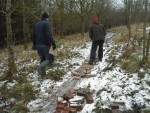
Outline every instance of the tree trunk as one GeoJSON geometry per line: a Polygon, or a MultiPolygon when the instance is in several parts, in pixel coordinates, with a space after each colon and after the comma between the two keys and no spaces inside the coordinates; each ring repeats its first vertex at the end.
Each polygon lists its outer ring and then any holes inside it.
{"type": "Polygon", "coordinates": [[[129,36],[128,39],[129,39],[128,42],[130,40],[131,36],[131,13],[132,5],[132,1],[128,0],[130,1],[127,0],[126,3],[127,7],[126,5],[127,10],[126,8],[127,23],[127,27],[129,36]]]}
{"type": "Polygon", "coordinates": [[[149,29],[149,33],[147,41],[146,54],[146,61],[148,61],[149,54],[150,46],[150,31],[149,29]]]}
{"type": "Polygon", "coordinates": [[[144,16],[144,20],[143,33],[143,59],[142,59],[145,64],[146,60],[146,29],[147,15],[147,6],[148,0],[145,0],[145,9],[144,16]]]}
{"type": "MultiPolygon", "coordinates": [[[[13,49],[12,36],[11,20],[11,13],[9,12],[7,12],[6,17],[6,22],[7,36],[7,44],[8,58],[8,62],[9,74],[8,72],[9,76],[14,76],[12,75],[16,74],[17,70],[16,71],[16,66],[14,62],[14,53],[13,49]]],[[[8,11],[10,9],[11,5],[11,0],[7,0],[6,10],[8,11]]]]}
{"type": "Polygon", "coordinates": [[[22,1],[23,9],[23,30],[24,44],[24,48],[26,51],[27,47],[27,37],[26,30],[27,32],[26,22],[25,9],[25,7],[24,0],[22,1]]]}
{"type": "Polygon", "coordinates": [[[81,27],[82,25],[81,32],[81,38],[83,39],[84,38],[85,26],[84,16],[81,16],[81,23],[82,21],[81,25],[82,23],[81,27]]]}
{"type": "Polygon", "coordinates": [[[81,14],[80,13],[81,23],[81,38],[85,37],[84,36],[84,22],[85,24],[84,19],[84,12],[85,14],[84,9],[85,9],[84,4],[85,1],[80,0],[80,4],[81,10],[80,8],[81,14]]]}
{"type": "Polygon", "coordinates": [[[61,20],[60,24],[60,28],[61,32],[60,35],[62,39],[64,36],[64,0],[61,1],[61,5],[60,8],[61,6],[60,11],[60,15],[61,19],[60,22],[61,20]]]}

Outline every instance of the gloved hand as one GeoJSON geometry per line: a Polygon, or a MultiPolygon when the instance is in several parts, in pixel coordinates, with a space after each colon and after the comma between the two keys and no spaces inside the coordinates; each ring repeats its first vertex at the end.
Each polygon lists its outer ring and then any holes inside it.
{"type": "Polygon", "coordinates": [[[54,51],[56,48],[56,44],[54,43],[52,46],[54,51]]]}

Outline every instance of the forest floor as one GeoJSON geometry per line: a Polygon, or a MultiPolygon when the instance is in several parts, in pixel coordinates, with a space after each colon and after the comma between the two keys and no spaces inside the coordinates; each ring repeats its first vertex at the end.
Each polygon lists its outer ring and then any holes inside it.
{"type": "MultiPolygon", "coordinates": [[[[83,110],[78,113],[110,113],[106,109],[111,109],[110,106],[112,104],[119,104],[119,109],[122,111],[134,110],[135,108],[139,112],[133,111],[133,113],[149,113],[150,107],[150,69],[140,68],[138,73],[128,73],[120,68],[120,65],[115,63],[113,59],[120,59],[122,55],[123,44],[116,44],[113,40],[115,37],[113,33],[108,33],[107,36],[106,41],[104,45],[104,57],[102,62],[97,63],[91,71],[91,75],[92,74],[97,76],[90,78],[82,78],[77,82],[76,87],[87,88],[89,85],[91,90],[94,101],[92,104],[86,104],[83,109],[83,110]],[[139,76],[139,72],[140,72],[145,74],[143,76],[139,76]]],[[[65,58],[60,57],[55,60],[54,64],[47,68],[47,76],[48,78],[41,81],[38,80],[38,74],[35,67],[39,64],[39,59],[35,56],[36,52],[29,50],[28,54],[24,54],[29,57],[28,61],[24,61],[23,58],[17,58],[16,62],[19,72],[15,75],[19,78],[15,78],[12,80],[1,79],[0,83],[1,91],[1,99],[0,106],[2,112],[9,112],[14,113],[18,110],[19,112],[27,109],[28,113],[36,113],[40,112],[43,107],[49,103],[50,96],[54,92],[65,82],[69,80],[72,76],[71,71],[79,68],[90,53],[91,42],[87,42],[83,44],[84,45],[69,48],[65,48],[61,44],[57,51],[64,51],[59,54],[61,56],[65,55],[65,58]],[[11,107],[13,103],[17,103],[15,107],[11,107]],[[7,95],[6,91],[11,93],[7,95]]],[[[7,68],[7,58],[0,63],[0,77],[2,78],[6,74],[7,68]]]]}

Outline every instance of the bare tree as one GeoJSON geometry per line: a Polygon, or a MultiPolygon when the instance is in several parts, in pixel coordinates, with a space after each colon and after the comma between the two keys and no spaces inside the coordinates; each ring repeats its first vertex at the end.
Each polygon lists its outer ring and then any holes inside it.
{"type": "Polygon", "coordinates": [[[76,9],[76,11],[78,14],[81,21],[81,37],[84,37],[85,27],[85,23],[87,19],[85,18],[89,16],[87,15],[90,15],[90,13],[93,7],[94,0],[76,0],[76,3],[74,4],[76,4],[74,8],[76,9]]]}
{"type": "Polygon", "coordinates": [[[10,12],[11,4],[11,0],[7,0],[6,3],[6,22],[7,36],[7,43],[8,57],[8,61],[9,65],[8,63],[9,71],[9,76],[14,76],[12,75],[16,74],[17,71],[14,59],[13,42],[12,44],[12,35],[11,20],[11,10],[10,12]]]}
{"type": "Polygon", "coordinates": [[[143,32],[143,61],[145,64],[146,60],[146,30],[147,18],[148,17],[147,14],[148,16],[147,11],[148,6],[147,8],[148,0],[144,0],[144,5],[145,3],[144,7],[144,11],[145,9],[144,14],[144,19],[143,32]]]}
{"type": "Polygon", "coordinates": [[[126,19],[126,23],[128,31],[129,37],[128,39],[130,40],[131,36],[131,18],[132,12],[133,0],[124,0],[125,8],[126,19]]]}
{"type": "Polygon", "coordinates": [[[23,30],[24,44],[24,49],[27,49],[27,33],[26,35],[27,29],[27,28],[26,24],[27,26],[26,22],[26,18],[25,9],[25,5],[24,0],[22,0],[23,12],[23,30]]]}
{"type": "Polygon", "coordinates": [[[109,0],[95,0],[94,4],[94,8],[95,16],[96,16],[101,19],[101,23],[102,22],[106,21],[107,16],[108,18],[108,14],[111,10],[113,5],[113,1],[109,0]]]}
{"type": "Polygon", "coordinates": [[[146,61],[148,61],[149,54],[150,46],[150,31],[149,29],[149,33],[147,41],[146,52],[146,61]]]}
{"type": "Polygon", "coordinates": [[[65,9],[65,1],[63,0],[56,0],[56,4],[58,11],[57,9],[58,13],[57,11],[58,16],[59,28],[59,34],[63,39],[64,33],[64,17],[65,11],[64,13],[65,9]]]}

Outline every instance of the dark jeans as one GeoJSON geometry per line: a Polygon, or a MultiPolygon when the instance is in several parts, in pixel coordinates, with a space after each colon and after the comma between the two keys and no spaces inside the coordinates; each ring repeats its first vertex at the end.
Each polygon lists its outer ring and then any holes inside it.
{"type": "Polygon", "coordinates": [[[104,40],[100,40],[96,41],[93,41],[91,49],[90,59],[95,60],[97,47],[99,47],[98,52],[98,57],[100,61],[102,60],[103,56],[103,46],[104,40]]]}
{"type": "Polygon", "coordinates": [[[39,56],[41,60],[40,63],[41,63],[46,60],[50,61],[48,62],[51,63],[54,61],[54,56],[50,54],[49,55],[50,46],[42,45],[36,45],[36,48],[39,56]]]}

